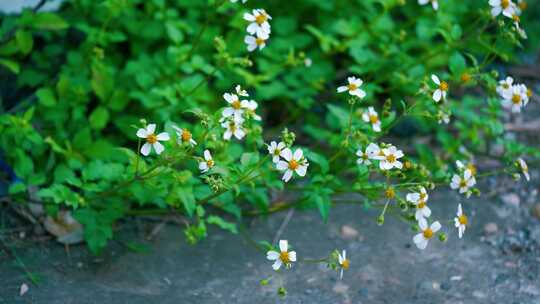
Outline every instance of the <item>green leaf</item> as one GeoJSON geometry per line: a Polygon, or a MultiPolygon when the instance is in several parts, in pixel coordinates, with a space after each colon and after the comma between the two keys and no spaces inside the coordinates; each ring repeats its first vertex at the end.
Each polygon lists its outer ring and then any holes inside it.
{"type": "Polygon", "coordinates": [[[462,34],[462,29],[460,25],[458,24],[454,24],[452,27],[451,34],[451,38],[452,36],[453,40],[459,40],[461,38],[462,34]]]}
{"type": "Polygon", "coordinates": [[[192,217],[195,210],[197,206],[192,187],[179,187],[176,189],[177,193],[177,194],[185,209],[189,217],[192,217]]]}
{"type": "Polygon", "coordinates": [[[17,45],[22,54],[26,55],[27,54],[32,50],[33,44],[33,40],[32,36],[29,32],[22,30],[17,30],[16,34],[15,35],[17,45]]]}
{"type": "Polygon", "coordinates": [[[235,223],[231,223],[224,220],[220,217],[211,215],[213,216],[209,216],[206,220],[207,223],[216,225],[225,230],[229,231],[234,234],[238,233],[237,227],[235,223]]]}
{"type": "Polygon", "coordinates": [[[453,74],[457,76],[461,75],[461,73],[465,70],[466,66],[466,62],[465,59],[459,52],[455,52],[449,59],[449,68],[452,73],[453,74]]]}
{"type": "Polygon", "coordinates": [[[0,64],[4,66],[14,73],[18,75],[20,71],[20,67],[18,63],[14,61],[7,59],[1,59],[0,57],[0,64]]]}
{"type": "Polygon", "coordinates": [[[52,107],[52,106],[56,105],[57,101],[54,92],[51,88],[47,87],[43,87],[45,88],[40,88],[36,93],[36,95],[40,104],[47,107],[52,107]]]}
{"type": "Polygon", "coordinates": [[[108,111],[105,107],[101,106],[95,109],[91,114],[89,118],[90,125],[93,129],[97,129],[98,130],[103,129],[106,125],[109,119],[109,113],[108,111]]]}
{"type": "Polygon", "coordinates": [[[35,14],[31,23],[32,26],[37,29],[48,30],[60,30],[68,28],[69,24],[65,21],[61,17],[54,13],[48,12],[44,12],[35,14]]]}

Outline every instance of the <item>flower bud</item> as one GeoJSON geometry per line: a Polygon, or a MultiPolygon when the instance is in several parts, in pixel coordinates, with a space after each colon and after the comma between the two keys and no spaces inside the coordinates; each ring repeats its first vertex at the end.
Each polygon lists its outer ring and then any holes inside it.
{"type": "Polygon", "coordinates": [[[284,287],[280,287],[278,290],[278,292],[279,296],[284,297],[287,295],[287,291],[284,287]]]}
{"type": "Polygon", "coordinates": [[[381,216],[378,216],[376,221],[377,225],[382,226],[384,223],[384,215],[379,215],[381,216]]]}
{"type": "Polygon", "coordinates": [[[444,233],[440,233],[439,232],[438,237],[441,242],[446,242],[447,240],[447,235],[444,233]]]}
{"type": "Polygon", "coordinates": [[[395,192],[394,188],[392,187],[388,187],[385,192],[385,194],[386,198],[391,199],[395,198],[396,193],[395,192]]]}

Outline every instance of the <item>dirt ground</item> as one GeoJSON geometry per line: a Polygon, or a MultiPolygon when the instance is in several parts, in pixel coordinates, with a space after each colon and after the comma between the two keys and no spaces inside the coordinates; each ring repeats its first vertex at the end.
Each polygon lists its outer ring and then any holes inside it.
{"type": "MultiPolygon", "coordinates": [[[[377,210],[366,210],[360,205],[339,205],[332,209],[328,224],[324,224],[315,211],[295,211],[281,236],[295,246],[299,258],[320,258],[333,249],[346,249],[351,261],[351,267],[340,281],[337,274],[321,265],[301,263],[277,277],[262,252],[257,250],[240,234],[236,235],[212,229],[208,239],[195,246],[186,244],[182,230],[176,225],[165,225],[149,242],[145,237],[158,223],[126,223],[120,226],[119,237],[100,258],[92,257],[84,247],[71,247],[68,256],[63,246],[53,242],[22,242],[14,250],[27,269],[40,277],[40,284],[33,285],[15,261],[3,257],[0,261],[0,303],[211,303],[540,303],[540,220],[531,214],[531,207],[539,202],[538,182],[516,187],[509,181],[503,194],[466,201],[463,208],[470,214],[470,227],[460,241],[449,217],[454,214],[459,198],[454,192],[443,190],[433,193],[430,198],[434,218],[439,218],[449,236],[446,244],[434,239],[425,251],[418,250],[412,243],[412,233],[402,221],[390,217],[382,227],[376,225],[377,210]],[[134,252],[125,245],[131,242],[146,244],[144,252],[134,252]],[[280,298],[275,292],[281,280],[289,291],[286,297],[280,298]],[[23,296],[18,295],[22,283],[28,284],[30,290],[23,296]],[[267,286],[260,286],[260,280],[273,276],[267,286]]],[[[256,240],[272,240],[287,216],[286,212],[246,223],[249,234],[256,240]]],[[[533,172],[533,180],[540,180],[539,172],[533,172]]],[[[491,180],[481,186],[489,191],[491,180]]]]}

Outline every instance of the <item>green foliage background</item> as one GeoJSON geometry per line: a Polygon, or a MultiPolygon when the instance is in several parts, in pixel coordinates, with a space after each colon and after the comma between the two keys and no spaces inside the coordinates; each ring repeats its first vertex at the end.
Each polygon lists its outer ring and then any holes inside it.
{"type": "Polygon", "coordinates": [[[42,202],[51,214],[65,207],[75,210],[75,216],[85,227],[85,236],[91,250],[98,252],[112,236],[112,225],[124,216],[146,213],[180,212],[192,219],[185,233],[193,241],[206,236],[206,224],[214,224],[236,233],[234,218],[270,211],[269,193],[284,188],[278,174],[263,164],[264,142],[277,139],[284,126],[296,132],[296,144],[304,147],[311,164],[301,195],[300,207],[318,207],[325,219],[328,214],[332,194],[341,189],[354,189],[374,199],[382,189],[368,179],[367,168],[354,166],[354,148],[377,137],[361,119],[359,110],[352,113],[354,134],[344,142],[349,116],[349,104],[334,91],[351,74],[363,78],[368,95],[359,108],[371,105],[383,110],[383,126],[393,127],[404,113],[413,114],[398,122],[414,124],[419,134],[432,136],[441,149],[435,153],[426,145],[415,145],[416,153],[410,159],[424,165],[424,169],[410,175],[407,180],[446,178],[447,164],[463,156],[459,147],[465,146],[472,152],[485,151],[493,141],[506,147],[503,159],[510,164],[516,156],[528,154],[538,158],[538,151],[503,137],[502,110],[495,92],[496,81],[502,77],[491,71],[495,62],[515,63],[522,52],[535,52],[540,38],[540,16],[537,4],[532,1],[522,17],[522,25],[530,39],[521,42],[507,18],[490,16],[488,1],[440,0],[440,11],[405,0],[341,0],[249,1],[245,4],[226,1],[136,0],[74,0],[65,2],[58,12],[34,12],[28,9],[19,16],[2,16],[0,55],[2,85],[2,105],[0,119],[0,146],[5,160],[13,167],[18,179],[10,184],[9,194],[22,205],[30,199],[42,202]],[[225,103],[221,95],[237,84],[244,86],[258,102],[263,124],[250,126],[247,141],[223,143],[217,120],[225,103]],[[172,123],[191,130],[199,144],[194,151],[174,148],[171,140],[163,157],[139,161],[139,176],[135,178],[137,140],[135,132],[141,117],[174,135],[172,123]],[[241,16],[251,8],[264,8],[272,17],[272,32],[266,49],[248,54],[243,40],[247,23],[241,16]],[[449,81],[451,98],[445,107],[456,116],[451,126],[439,126],[433,116],[438,107],[430,101],[430,94],[420,94],[432,72],[449,81]],[[204,147],[212,150],[219,168],[216,175],[200,177],[193,155],[201,155],[204,147]],[[341,151],[339,162],[329,165],[336,150],[341,151]],[[476,93],[476,87],[482,87],[489,97],[476,93]],[[466,83],[461,80],[465,72],[473,79],[466,83]],[[308,67],[303,63],[307,57],[314,63],[308,67]]]}

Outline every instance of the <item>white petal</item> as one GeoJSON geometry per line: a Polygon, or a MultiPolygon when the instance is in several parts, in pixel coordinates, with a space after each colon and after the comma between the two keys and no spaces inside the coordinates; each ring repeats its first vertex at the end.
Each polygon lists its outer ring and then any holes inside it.
{"type": "Polygon", "coordinates": [[[277,271],[278,270],[279,270],[282,264],[282,261],[279,259],[278,259],[273,263],[272,268],[277,271]]]}
{"type": "Polygon", "coordinates": [[[426,220],[422,218],[422,220],[421,218],[418,222],[418,224],[421,230],[424,230],[428,228],[428,225],[426,220]]]}
{"type": "Polygon", "coordinates": [[[284,161],[279,161],[279,157],[278,160],[278,161],[276,165],[276,168],[281,171],[286,170],[288,167],[288,163],[284,161]]]}
{"type": "Polygon", "coordinates": [[[247,13],[246,12],[243,16],[244,20],[252,22],[256,20],[254,19],[256,19],[254,15],[247,13]]]}
{"type": "Polygon", "coordinates": [[[293,173],[291,170],[287,170],[283,176],[282,179],[284,182],[288,182],[291,178],[293,173]]]}
{"type": "Polygon", "coordinates": [[[341,86],[337,88],[337,92],[340,93],[344,92],[348,90],[348,87],[346,86],[341,86]]]}
{"type": "Polygon", "coordinates": [[[431,229],[434,233],[440,230],[441,228],[441,223],[440,225],[439,221],[436,221],[431,224],[431,229]]]}
{"type": "Polygon", "coordinates": [[[150,154],[151,148],[151,144],[147,143],[145,143],[141,148],[140,152],[141,152],[142,155],[146,156],[150,154]]]}
{"type": "Polygon", "coordinates": [[[423,237],[423,233],[419,233],[417,234],[413,237],[413,241],[416,245],[417,244],[425,240],[424,235],[423,237]]]}
{"type": "Polygon", "coordinates": [[[164,151],[164,147],[161,143],[157,142],[152,145],[157,154],[159,155],[164,151]]]}
{"type": "Polygon", "coordinates": [[[212,159],[212,158],[211,154],[209,150],[204,150],[204,152],[203,152],[205,160],[207,160],[207,161],[212,159]]]}
{"type": "Polygon", "coordinates": [[[278,252],[271,250],[273,251],[268,251],[267,254],[267,259],[270,260],[275,260],[279,259],[280,255],[278,252]]]}
{"type": "Polygon", "coordinates": [[[441,100],[442,96],[442,91],[440,89],[436,89],[438,90],[435,90],[432,97],[434,101],[439,102],[441,100]]]}
{"type": "Polygon", "coordinates": [[[303,153],[301,149],[296,149],[295,153],[294,151],[293,159],[298,161],[303,158],[303,153]]]}
{"type": "Polygon", "coordinates": [[[169,134],[167,132],[163,132],[157,135],[157,140],[162,141],[168,141],[170,138],[169,134]]]}
{"type": "Polygon", "coordinates": [[[432,74],[431,77],[432,80],[435,84],[440,85],[440,80],[437,75],[432,74]]]}
{"type": "Polygon", "coordinates": [[[281,252],[287,252],[288,250],[288,241],[286,240],[280,240],[279,243],[279,247],[281,252]]]}
{"type": "Polygon", "coordinates": [[[199,162],[199,171],[200,169],[203,173],[207,171],[208,170],[208,166],[206,162],[199,162]]]}
{"type": "Polygon", "coordinates": [[[142,128],[140,129],[138,129],[137,134],[136,132],[137,137],[145,139],[146,137],[147,139],[148,134],[146,130],[142,128]]]}
{"type": "Polygon", "coordinates": [[[308,166],[300,165],[295,171],[298,175],[302,177],[306,175],[307,167],[308,166]]]}
{"type": "Polygon", "coordinates": [[[289,161],[292,160],[292,151],[288,148],[284,149],[281,153],[281,155],[285,160],[289,161]]]}
{"type": "Polygon", "coordinates": [[[427,247],[428,241],[427,239],[423,238],[420,242],[416,243],[417,248],[421,249],[422,250],[423,250],[427,247]]]}
{"type": "Polygon", "coordinates": [[[295,251],[290,251],[289,254],[289,260],[292,262],[296,262],[297,258],[296,253],[295,251]]]}

